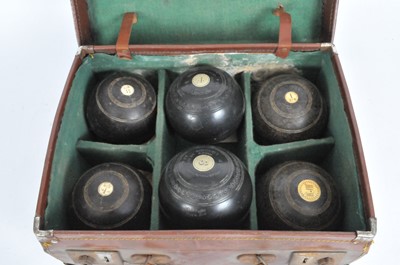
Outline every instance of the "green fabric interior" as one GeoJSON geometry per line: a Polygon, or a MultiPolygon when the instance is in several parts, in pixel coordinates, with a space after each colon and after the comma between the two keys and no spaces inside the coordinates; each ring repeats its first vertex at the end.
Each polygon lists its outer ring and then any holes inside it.
{"type": "MultiPolygon", "coordinates": [[[[345,208],[343,226],[340,231],[366,230],[366,220],[363,209],[358,172],[356,166],[351,135],[338,84],[334,73],[330,52],[317,52],[291,52],[290,56],[283,60],[271,54],[204,54],[173,56],[136,56],[131,60],[122,60],[112,55],[100,54],[85,58],[75,76],[65,109],[53,159],[47,207],[45,213],[44,229],[68,230],[68,209],[73,185],[84,171],[100,163],[113,161],[127,163],[145,172],[152,180],[153,186],[151,230],[157,230],[163,228],[159,218],[158,197],[158,183],[162,169],[169,159],[178,152],[193,144],[181,139],[168,127],[164,113],[164,95],[172,80],[180,73],[194,65],[209,64],[225,70],[236,78],[244,91],[246,99],[246,111],[244,121],[234,136],[219,144],[235,153],[247,166],[254,185],[258,176],[277,163],[291,159],[297,159],[317,163],[328,171],[335,179],[339,187],[345,208]],[[320,89],[328,103],[330,115],[328,126],[322,138],[275,145],[261,146],[254,140],[251,107],[251,91],[260,72],[268,75],[279,72],[297,72],[314,82],[320,89]],[[145,76],[156,87],[158,100],[155,137],[145,144],[139,145],[116,145],[98,142],[88,130],[84,115],[85,96],[88,90],[93,88],[102,76],[110,71],[126,71],[137,72],[145,76]]],[[[249,229],[257,230],[257,211],[254,198],[251,208],[249,229]]]]}
{"type": "Polygon", "coordinates": [[[327,42],[331,40],[319,40],[322,26],[323,0],[309,0],[305,1],[297,0],[268,1],[258,0],[247,1],[237,0],[224,1],[206,0],[199,1],[169,0],[149,0],[145,1],[133,0],[87,0],[89,17],[92,34],[92,43],[83,43],[88,44],[105,45],[115,44],[122,20],[123,14],[127,12],[136,12],[138,16],[138,22],[133,26],[130,44],[176,44],[199,43],[254,43],[259,42],[276,43],[278,39],[279,25],[279,18],[272,14],[273,10],[277,8],[279,3],[283,5],[286,11],[291,14],[293,27],[292,32],[293,42],[327,42]]]}

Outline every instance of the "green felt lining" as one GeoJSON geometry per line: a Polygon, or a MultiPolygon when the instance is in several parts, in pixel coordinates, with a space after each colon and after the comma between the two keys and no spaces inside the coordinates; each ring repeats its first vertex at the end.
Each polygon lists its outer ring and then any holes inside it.
{"type": "MultiPolygon", "coordinates": [[[[210,64],[225,70],[237,79],[243,90],[246,98],[246,111],[244,120],[235,135],[218,144],[236,154],[247,165],[254,187],[258,177],[275,164],[288,160],[297,159],[317,163],[328,171],[337,181],[345,207],[343,226],[340,231],[366,230],[366,221],[363,209],[358,172],[356,166],[349,123],[346,117],[338,83],[335,76],[329,52],[292,52],[286,60],[280,59],[271,54],[206,54],[171,56],[145,56],[137,55],[131,60],[121,60],[112,55],[100,54],[85,58],[75,76],[65,109],[53,159],[47,207],[45,213],[44,229],[71,229],[68,225],[68,212],[71,192],[74,184],[83,172],[95,165],[108,161],[125,162],[145,172],[152,181],[153,186],[151,230],[157,230],[163,227],[159,217],[158,198],[158,183],[163,167],[172,156],[193,144],[178,137],[167,125],[164,110],[164,96],[170,84],[177,75],[191,66],[201,64],[210,64]],[[296,72],[308,78],[317,85],[328,103],[330,115],[327,128],[322,138],[267,146],[260,145],[254,140],[251,107],[250,103],[252,91],[267,76],[282,72],[296,72]],[[86,124],[84,114],[85,97],[89,89],[93,89],[100,78],[111,71],[129,71],[143,74],[157,89],[157,115],[155,136],[147,143],[140,145],[117,145],[100,142],[90,133],[86,124]]],[[[257,230],[257,211],[254,199],[251,208],[249,229],[257,230]]]]}
{"type": "Polygon", "coordinates": [[[115,44],[122,20],[123,14],[127,12],[136,12],[138,16],[138,22],[133,26],[130,44],[174,44],[201,43],[254,43],[259,42],[276,43],[278,39],[279,25],[279,18],[272,14],[273,10],[281,3],[292,16],[293,29],[292,30],[293,42],[327,42],[331,40],[321,40],[323,5],[324,1],[318,0],[286,0],[276,1],[254,0],[250,1],[234,0],[226,1],[206,0],[198,1],[176,0],[148,0],[144,1],[134,0],[87,0],[92,37],[92,44],[101,45],[115,44]]]}

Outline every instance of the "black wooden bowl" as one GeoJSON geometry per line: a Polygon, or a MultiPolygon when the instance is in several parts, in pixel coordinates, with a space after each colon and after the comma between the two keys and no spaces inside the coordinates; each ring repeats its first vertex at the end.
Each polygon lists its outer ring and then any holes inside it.
{"type": "Polygon", "coordinates": [[[326,171],[314,164],[306,162],[296,161],[290,161],[275,166],[259,179],[257,183],[257,193],[256,191],[257,202],[258,224],[260,229],[285,230],[312,230],[316,231],[325,230],[333,230],[337,229],[342,218],[341,203],[340,194],[332,178],[326,171]]]}
{"type": "Polygon", "coordinates": [[[198,66],[190,69],[178,76],[171,85],[167,93],[165,103],[165,110],[169,123],[176,132],[184,138],[193,142],[206,144],[218,142],[228,137],[233,134],[240,124],[244,114],[245,108],[245,103],[244,96],[239,85],[229,74],[219,69],[209,66],[198,66]]]}
{"type": "Polygon", "coordinates": [[[176,155],[169,161],[164,170],[159,185],[159,192],[160,208],[165,219],[167,228],[175,228],[196,229],[203,228],[210,229],[219,228],[223,229],[243,227],[248,216],[250,206],[252,198],[252,184],[248,173],[242,162],[232,153],[219,147],[211,146],[197,146],[186,150],[176,155]]]}
{"type": "Polygon", "coordinates": [[[129,166],[118,163],[105,163],[96,166],[86,171],[76,183],[72,195],[72,208],[73,212],[72,221],[72,226],[77,229],[148,229],[150,224],[151,196],[152,192],[150,183],[139,171],[129,166]]]}
{"type": "Polygon", "coordinates": [[[319,137],[326,126],[328,113],[326,104],[317,87],[305,78],[291,74],[283,74],[268,79],[254,94],[252,98],[252,105],[254,124],[254,128],[257,140],[263,144],[278,143],[282,143],[307,139],[319,137]]]}
{"type": "Polygon", "coordinates": [[[102,140],[112,143],[124,143],[139,144],[145,142],[154,136],[156,111],[156,94],[153,88],[149,82],[138,74],[116,72],[105,77],[99,84],[90,94],[87,102],[86,111],[86,116],[87,122],[91,131],[102,140]]]}

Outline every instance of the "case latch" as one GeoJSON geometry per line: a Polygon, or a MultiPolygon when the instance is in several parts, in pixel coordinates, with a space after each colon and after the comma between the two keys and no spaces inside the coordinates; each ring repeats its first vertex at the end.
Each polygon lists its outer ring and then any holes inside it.
{"type": "Polygon", "coordinates": [[[280,18],[279,38],[277,50],[275,51],[275,55],[281,58],[285,58],[288,56],[292,46],[292,27],[291,18],[290,14],[285,11],[283,6],[279,4],[279,8],[275,9],[273,13],[280,18]]]}
{"type": "Polygon", "coordinates": [[[237,257],[238,261],[243,264],[250,265],[267,265],[275,260],[275,255],[271,254],[242,254],[237,257]]]}
{"type": "Polygon", "coordinates": [[[125,13],[122,21],[117,41],[116,46],[116,48],[117,56],[122,59],[132,59],[131,54],[129,48],[129,42],[131,34],[132,29],[132,25],[136,23],[137,21],[137,17],[136,13],[132,12],[128,13],[125,13]]]}
{"type": "Polygon", "coordinates": [[[291,257],[290,260],[289,265],[336,265],[341,264],[342,259],[346,256],[346,252],[294,252],[291,257]]]}
{"type": "Polygon", "coordinates": [[[172,258],[166,255],[152,254],[136,254],[131,256],[131,262],[136,265],[168,265],[172,264],[172,258]]]}
{"type": "Polygon", "coordinates": [[[74,263],[74,264],[91,265],[123,265],[124,263],[120,255],[117,251],[105,251],[101,250],[97,251],[83,250],[67,250],[67,252],[70,257],[74,263]]]}

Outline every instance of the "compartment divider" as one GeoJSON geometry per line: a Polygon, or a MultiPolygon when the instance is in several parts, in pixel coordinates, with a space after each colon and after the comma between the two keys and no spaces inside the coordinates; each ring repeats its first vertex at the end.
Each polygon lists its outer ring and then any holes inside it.
{"type": "Polygon", "coordinates": [[[96,142],[84,140],[79,140],[76,146],[77,150],[85,157],[90,160],[95,158],[97,165],[100,161],[103,162],[121,162],[132,165],[132,164],[142,170],[151,171],[151,168],[148,167],[149,162],[146,155],[148,148],[148,144],[142,145],[118,145],[100,142],[96,142]],[[135,157],[135,163],[132,163],[132,157],[135,157]]]}
{"type": "Polygon", "coordinates": [[[298,160],[320,164],[327,155],[335,145],[335,140],[332,136],[320,139],[311,139],[302,141],[280,144],[273,145],[269,146],[259,146],[259,160],[256,166],[256,176],[261,175],[265,173],[268,169],[277,164],[287,161],[294,160],[298,160]]]}
{"type": "Polygon", "coordinates": [[[167,148],[166,144],[171,139],[168,139],[165,116],[163,108],[164,108],[164,99],[166,90],[167,82],[167,75],[165,70],[157,70],[158,78],[158,83],[157,106],[157,112],[156,127],[155,138],[149,147],[148,151],[148,155],[151,159],[153,163],[153,178],[152,185],[153,189],[152,200],[151,219],[150,230],[159,230],[159,204],[158,191],[159,181],[161,176],[162,170],[166,162],[167,158],[167,148]]]}
{"type": "Polygon", "coordinates": [[[287,159],[300,159],[312,161],[317,161],[321,156],[325,156],[326,153],[332,148],[335,143],[335,139],[332,137],[325,137],[327,138],[315,139],[311,139],[300,141],[288,143],[271,145],[267,146],[259,146],[259,152],[262,157],[276,156],[280,157],[283,156],[287,159]],[[291,153],[295,154],[297,155],[291,155],[291,153]],[[314,156],[311,155],[314,154],[314,156]]]}
{"type": "Polygon", "coordinates": [[[243,80],[243,85],[246,103],[245,120],[245,124],[243,140],[245,141],[244,145],[245,153],[245,163],[252,181],[253,189],[253,196],[252,203],[250,209],[250,229],[257,230],[258,225],[257,224],[256,193],[255,195],[256,188],[255,186],[256,184],[255,171],[259,155],[258,154],[258,149],[253,139],[253,123],[252,118],[251,95],[251,72],[244,72],[242,80],[243,80]]]}

